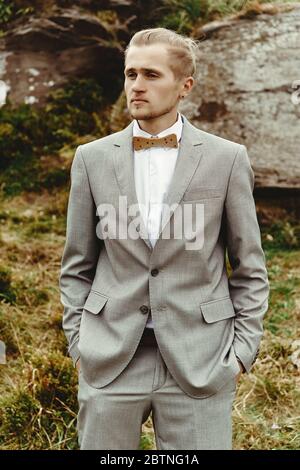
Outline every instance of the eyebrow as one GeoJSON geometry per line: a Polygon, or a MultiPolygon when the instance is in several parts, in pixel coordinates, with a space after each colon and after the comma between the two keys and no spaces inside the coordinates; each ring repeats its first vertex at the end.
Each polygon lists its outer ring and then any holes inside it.
{"type": "MultiPolygon", "coordinates": [[[[156,74],[161,74],[161,72],[159,70],[150,68],[141,68],[142,71],[151,72],[158,73],[156,74]]],[[[124,74],[128,73],[132,71],[136,71],[136,69],[132,67],[124,70],[124,74]]]]}

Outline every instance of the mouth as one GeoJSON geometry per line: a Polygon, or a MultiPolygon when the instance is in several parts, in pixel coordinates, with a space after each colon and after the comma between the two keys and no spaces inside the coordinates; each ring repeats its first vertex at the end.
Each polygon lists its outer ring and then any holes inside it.
{"type": "Polygon", "coordinates": [[[143,103],[147,102],[145,100],[135,99],[134,98],[131,102],[135,104],[143,103]]]}

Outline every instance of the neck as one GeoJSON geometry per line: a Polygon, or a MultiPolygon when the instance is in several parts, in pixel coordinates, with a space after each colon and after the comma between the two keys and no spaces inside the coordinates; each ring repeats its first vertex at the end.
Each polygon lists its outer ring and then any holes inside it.
{"type": "Polygon", "coordinates": [[[178,118],[178,113],[176,109],[173,113],[169,113],[166,115],[161,116],[157,118],[146,120],[137,120],[138,123],[140,128],[146,132],[150,133],[148,134],[156,135],[175,124],[178,118]]]}

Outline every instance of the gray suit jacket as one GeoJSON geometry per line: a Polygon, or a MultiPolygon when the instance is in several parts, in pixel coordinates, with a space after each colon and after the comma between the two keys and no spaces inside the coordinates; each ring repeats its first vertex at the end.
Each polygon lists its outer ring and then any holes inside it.
{"type": "Polygon", "coordinates": [[[132,141],[133,121],[123,130],[77,147],[71,170],[71,187],[68,206],[66,241],[63,254],[60,278],[61,301],[64,307],[63,326],[69,345],[69,352],[74,362],[80,357],[82,374],[91,387],[100,388],[106,386],[120,374],[134,355],[151,310],[155,333],[161,353],[170,372],[183,390],[190,396],[201,398],[212,395],[239,372],[238,357],[248,373],[256,358],[263,329],[263,317],[268,308],[269,285],[253,196],[254,177],[245,146],[230,141],[198,129],[183,114],[183,131],[178,157],[170,188],[165,200],[170,205],[177,203],[179,208],[164,216],[160,235],[153,249],[147,237],[143,238],[146,230],[142,222],[139,229],[136,217],[128,216],[128,223],[136,232],[136,238],[99,238],[97,206],[105,203],[113,205],[118,213],[119,196],[127,196],[127,205],[138,204],[135,188],[132,141]],[[184,238],[172,238],[175,229],[170,226],[177,211],[189,203],[193,207],[196,203],[204,205],[204,246],[197,250],[186,250],[184,238]],[[232,271],[230,278],[226,269],[226,248],[232,271]],[[169,229],[171,238],[163,237],[169,229]]]}

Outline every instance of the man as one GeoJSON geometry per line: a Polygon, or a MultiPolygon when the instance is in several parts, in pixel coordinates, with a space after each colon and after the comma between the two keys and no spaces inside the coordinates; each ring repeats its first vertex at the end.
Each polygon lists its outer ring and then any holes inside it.
{"type": "Polygon", "coordinates": [[[189,94],[194,83],[196,42],[163,27],[136,32],[125,52],[125,90],[128,108],[133,121],[121,131],[79,146],[76,151],[71,170],[71,186],[67,218],[67,232],[60,279],[61,299],[64,306],[63,327],[69,342],[69,352],[79,371],[78,399],[79,403],[78,428],[80,449],[138,449],[142,425],[152,413],[157,449],[232,449],[231,411],[237,383],[242,371],[249,372],[257,356],[263,329],[263,317],[268,307],[269,286],[252,192],[254,177],[245,146],[197,129],[177,110],[179,102],[189,94]],[[226,269],[226,249],[232,270],[229,278],[226,269]]]}

